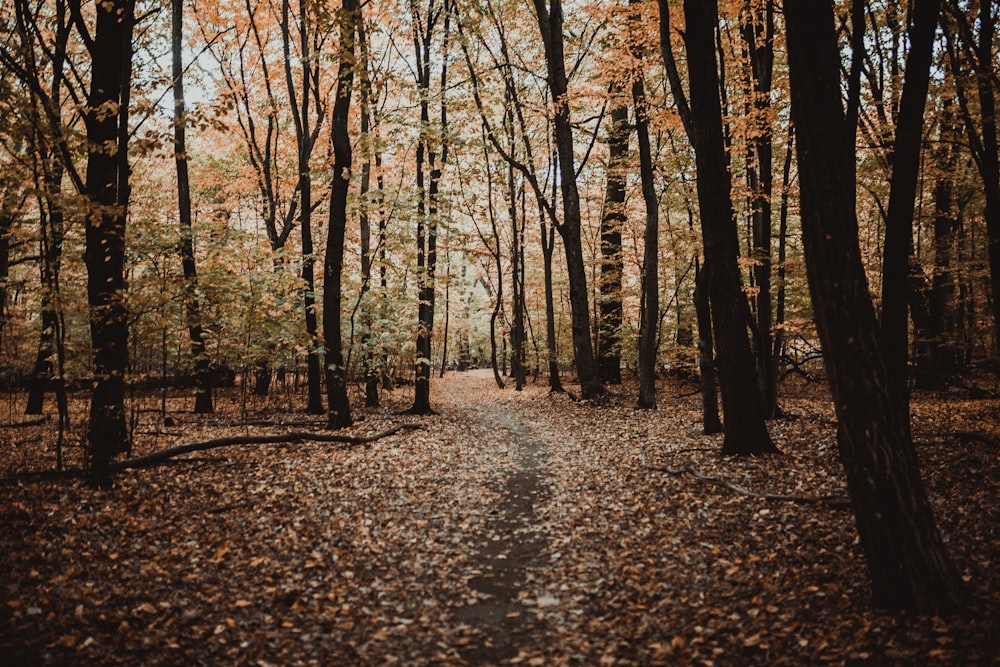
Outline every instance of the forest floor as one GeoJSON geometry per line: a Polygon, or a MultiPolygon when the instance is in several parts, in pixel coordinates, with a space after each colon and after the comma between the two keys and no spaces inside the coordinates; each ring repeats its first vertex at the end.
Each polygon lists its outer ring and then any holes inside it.
{"type": "MultiPolygon", "coordinates": [[[[768,426],[783,455],[744,460],[719,457],[720,436],[702,436],[695,387],[673,379],[660,383],[658,411],[636,410],[633,385],[618,386],[606,405],[592,405],[532,384],[521,392],[497,389],[489,372],[475,371],[432,381],[433,416],[406,416],[413,388],[386,393],[382,408],[366,411],[350,434],[375,434],[403,421],[422,425],[363,445],[314,442],[226,447],[177,458],[151,469],[121,471],[111,491],[92,491],[79,479],[24,474],[53,467],[54,420],[0,431],[0,664],[7,665],[658,665],[1000,665],[1000,399],[971,400],[959,392],[914,395],[913,423],[927,487],[947,546],[981,607],[968,618],[882,614],[869,608],[867,575],[850,510],[835,502],[803,500],[845,497],[844,474],[837,460],[833,408],[818,384],[787,383],[781,405],[791,416],[768,426]],[[751,494],[791,495],[802,502],[755,497],[751,494]]],[[[229,389],[213,417],[192,416],[188,397],[170,396],[171,426],[166,426],[155,394],[137,403],[135,454],[219,436],[321,429],[306,421],[291,392],[257,405],[229,389]]],[[[21,422],[22,397],[9,396],[0,421],[21,422]]],[[[68,465],[79,465],[79,447],[67,451],[68,465]]]]}

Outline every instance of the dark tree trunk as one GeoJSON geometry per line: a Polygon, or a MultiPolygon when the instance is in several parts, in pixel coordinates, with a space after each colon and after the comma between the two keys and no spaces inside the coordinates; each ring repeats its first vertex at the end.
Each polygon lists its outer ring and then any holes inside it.
{"type": "Polygon", "coordinates": [[[936,160],[942,170],[935,183],[934,190],[935,213],[933,230],[934,242],[934,268],[932,281],[927,298],[928,318],[925,340],[918,341],[915,378],[917,387],[927,389],[941,387],[963,368],[958,343],[958,315],[956,305],[956,281],[952,266],[952,258],[957,239],[958,223],[953,176],[957,167],[959,149],[958,136],[959,130],[950,109],[946,107],[941,123],[939,149],[935,152],[936,160]]]}
{"type": "Polygon", "coordinates": [[[195,375],[195,398],[194,413],[199,414],[213,413],[213,379],[201,322],[197,272],[194,252],[191,201],[186,144],[186,105],[185,100],[182,56],[183,40],[183,0],[173,0],[171,37],[174,110],[174,141],[180,232],[180,252],[185,285],[184,303],[195,375]]]}
{"type": "MultiPolygon", "coordinates": [[[[636,116],[635,123],[640,162],[641,189],[645,207],[644,247],[641,283],[641,305],[638,353],[639,386],[638,393],[638,407],[647,409],[656,408],[656,388],[657,334],[659,319],[659,255],[658,236],[659,232],[658,201],[654,186],[653,162],[648,129],[648,114],[641,63],[641,49],[633,47],[633,56],[640,65],[633,74],[632,95],[636,116]]],[[[635,15],[631,20],[639,21],[635,15]]]]}
{"type": "Polygon", "coordinates": [[[762,408],[765,418],[776,418],[780,413],[777,397],[776,366],[773,353],[773,316],[771,286],[771,242],[772,152],[771,111],[770,102],[773,64],[774,2],[768,0],[761,11],[750,11],[743,26],[743,35],[750,57],[753,96],[752,117],[754,130],[750,140],[748,174],[751,198],[753,278],[757,288],[755,346],[758,380],[761,392],[762,408]]]}
{"type": "Polygon", "coordinates": [[[340,30],[339,63],[336,94],[331,124],[334,153],[334,163],[328,233],[324,265],[323,330],[326,349],[326,378],[328,399],[327,428],[336,429],[349,426],[353,423],[348,396],[341,327],[341,277],[343,269],[343,256],[347,217],[347,205],[352,154],[348,123],[354,71],[354,43],[357,26],[360,20],[359,0],[344,0],[339,18],[340,30]]]}
{"type": "Polygon", "coordinates": [[[312,414],[324,414],[321,380],[321,362],[315,298],[315,284],[311,214],[313,209],[311,187],[312,183],[310,161],[322,119],[318,87],[319,79],[318,65],[312,55],[312,43],[316,38],[313,34],[316,23],[309,14],[309,3],[299,2],[296,27],[299,34],[301,75],[297,92],[291,57],[291,9],[289,0],[283,0],[281,11],[281,27],[285,80],[294,123],[297,152],[299,215],[302,243],[302,255],[301,276],[304,287],[303,294],[304,317],[308,341],[307,360],[307,413],[312,414]],[[312,127],[311,104],[317,102],[317,113],[321,119],[312,127]]]}
{"type": "MultiPolygon", "coordinates": [[[[362,293],[361,297],[364,301],[364,308],[362,318],[362,337],[363,359],[362,363],[365,381],[365,407],[378,407],[380,403],[379,390],[379,366],[376,360],[376,354],[370,343],[373,323],[373,307],[369,300],[364,300],[370,289],[372,277],[371,224],[367,206],[362,205],[359,214],[360,239],[361,249],[362,293]]],[[[359,71],[360,76],[361,136],[368,138],[372,135],[373,95],[371,78],[369,72],[369,56],[366,29],[363,16],[359,15],[357,26],[357,38],[361,59],[359,71]]],[[[360,187],[360,196],[363,203],[370,189],[372,162],[370,147],[365,156],[360,187]]],[[[369,141],[368,146],[373,146],[373,142],[369,141]]]]}
{"type": "Polygon", "coordinates": [[[699,267],[696,258],[695,287],[693,298],[695,307],[698,330],[698,357],[703,420],[703,433],[707,435],[722,432],[723,426],[719,416],[712,334],[712,320],[708,284],[710,279],[704,267],[699,267]]]}
{"type": "MultiPolygon", "coordinates": [[[[515,384],[515,390],[522,391],[525,381],[525,366],[524,359],[526,338],[525,329],[523,279],[523,253],[522,244],[523,230],[518,213],[518,194],[514,166],[508,163],[507,175],[508,179],[509,214],[512,234],[511,259],[512,289],[512,318],[510,334],[512,352],[511,359],[511,369],[515,384]]],[[[511,124],[511,140],[513,140],[513,128],[511,124]]]]}
{"type": "Polygon", "coordinates": [[[568,80],[565,68],[562,5],[561,0],[533,0],[545,51],[550,92],[554,107],[553,116],[554,134],[559,157],[560,181],[564,218],[558,229],[563,242],[568,272],[574,354],[583,399],[592,399],[604,394],[605,389],[597,373],[590,333],[590,318],[586,270],[582,247],[580,202],[575,167],[572,125],[567,97],[568,80]]]}
{"type": "MultiPolygon", "coordinates": [[[[431,76],[431,45],[437,20],[444,14],[444,53],[441,78],[441,131],[443,143],[446,119],[444,97],[448,43],[447,36],[450,17],[450,0],[444,0],[443,5],[437,6],[437,0],[428,0],[424,23],[416,13],[413,17],[415,54],[417,59],[417,84],[420,91],[420,111],[421,133],[416,152],[416,168],[418,197],[417,212],[417,256],[419,289],[418,328],[416,343],[415,383],[414,402],[409,411],[414,414],[429,414],[433,412],[430,402],[430,388],[432,341],[434,314],[438,191],[442,172],[436,164],[428,129],[430,125],[429,105],[431,76]],[[425,189],[425,161],[430,171],[429,187],[425,189]]],[[[447,158],[442,154],[442,164],[447,158]]]]}
{"type": "Polygon", "coordinates": [[[841,105],[839,61],[831,3],[786,3],[793,120],[796,127],[805,259],[817,327],[839,423],[838,439],[859,534],[869,567],[874,605],[885,608],[945,612],[963,609],[970,600],[938,534],[920,476],[905,406],[892,390],[879,346],[877,323],[861,259],[855,204],[853,144],[841,105]]]}
{"type": "Polygon", "coordinates": [[[58,325],[55,308],[46,286],[45,293],[42,299],[41,322],[41,329],[38,349],[29,381],[29,389],[25,411],[25,415],[39,415],[43,413],[45,393],[48,389],[54,370],[52,361],[55,354],[55,337],[58,325]]]}
{"type": "MultiPolygon", "coordinates": [[[[543,273],[545,297],[546,319],[546,336],[548,371],[549,387],[551,392],[563,392],[564,388],[561,383],[558,359],[554,301],[553,277],[552,270],[555,239],[555,232],[554,228],[541,222],[541,240],[543,259],[543,273]]],[[[544,211],[539,210],[540,219],[544,221],[544,211]]]]}
{"type": "MultiPolygon", "coordinates": [[[[607,139],[609,151],[604,202],[601,220],[601,259],[599,291],[600,295],[597,343],[597,361],[600,378],[606,383],[621,384],[621,365],[620,332],[623,318],[622,307],[622,229],[627,219],[625,208],[628,146],[629,142],[628,107],[627,102],[623,99],[616,102],[611,111],[607,139]]],[[[623,96],[620,83],[614,85],[612,95],[623,96]]]]}
{"type": "Polygon", "coordinates": [[[929,72],[940,4],[940,0],[915,0],[913,7],[913,25],[910,31],[910,50],[908,55],[892,153],[892,172],[883,253],[882,304],[880,339],[891,391],[903,410],[908,414],[909,393],[908,386],[908,323],[907,318],[909,259],[912,249],[913,219],[918,180],[924,110],[930,78],[929,72]]]}
{"type": "Polygon", "coordinates": [[[731,201],[731,186],[724,142],[718,71],[713,46],[718,14],[716,1],[684,0],[687,28],[686,37],[693,123],[693,143],[696,155],[697,184],[705,257],[705,269],[710,277],[708,284],[724,417],[724,439],[722,451],[726,454],[753,455],[777,451],[768,434],[764,421],[754,360],[746,329],[748,309],[737,263],[738,241],[731,201]]]}
{"type": "Polygon", "coordinates": [[[93,377],[90,417],[87,437],[93,483],[99,486],[110,486],[110,463],[113,456],[130,450],[124,403],[125,375],[128,363],[128,320],[125,299],[125,245],[126,211],[129,195],[127,153],[128,137],[128,102],[131,73],[132,38],[134,0],[110,0],[96,5],[96,28],[91,46],[91,84],[87,97],[86,125],[88,153],[85,193],[92,206],[86,217],[85,229],[93,377]],[[118,113],[105,113],[108,108],[117,109],[118,113]]]}

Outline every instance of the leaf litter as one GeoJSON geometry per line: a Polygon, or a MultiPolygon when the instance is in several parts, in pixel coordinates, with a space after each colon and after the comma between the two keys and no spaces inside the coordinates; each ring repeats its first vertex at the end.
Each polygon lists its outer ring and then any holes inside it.
{"type": "MultiPolygon", "coordinates": [[[[929,394],[914,396],[914,432],[938,523],[954,558],[983,608],[967,619],[892,615],[870,610],[865,566],[850,511],[818,502],[787,502],[758,496],[846,497],[829,399],[813,385],[787,389],[781,406],[794,417],[768,426],[783,455],[748,459],[720,457],[720,436],[703,436],[690,386],[671,379],[660,384],[659,411],[636,410],[628,384],[599,407],[536,386],[499,392],[488,373],[472,372],[435,381],[432,396],[438,415],[416,418],[423,426],[356,447],[325,443],[229,447],[145,470],[120,472],[113,492],[94,492],[77,480],[19,477],[0,485],[0,567],[5,573],[0,606],[0,654],[3,664],[204,665],[383,665],[387,664],[664,665],[926,665],[999,664],[1000,448],[996,446],[998,401],[929,394]]],[[[184,415],[184,428],[137,441],[137,455],[195,439],[274,431],[270,416],[253,427],[219,426],[213,419],[184,415]]],[[[48,467],[36,443],[52,440],[52,423],[0,433],[5,475],[48,467]]],[[[383,408],[369,412],[350,434],[368,436],[393,427],[411,397],[402,389],[386,394],[383,408]]]]}

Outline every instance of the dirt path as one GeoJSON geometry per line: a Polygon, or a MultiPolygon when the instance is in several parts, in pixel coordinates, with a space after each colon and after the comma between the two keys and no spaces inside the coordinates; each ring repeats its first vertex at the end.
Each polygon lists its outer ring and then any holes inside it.
{"type": "MultiPolygon", "coordinates": [[[[112,491],[97,492],[70,480],[0,486],[0,663],[15,665],[278,665],[299,666],[641,665],[996,664],[995,637],[1000,635],[996,573],[996,450],[969,443],[958,450],[930,442],[921,449],[955,556],[991,612],[970,621],[876,615],[866,605],[867,580],[852,518],[847,511],[745,497],[693,478],[653,472],[647,464],[686,465],[757,491],[824,496],[844,492],[832,428],[827,420],[804,418],[770,425],[786,455],[742,461],[718,457],[718,438],[701,436],[697,404],[682,386],[663,392],[660,411],[637,410],[628,386],[600,408],[549,393],[544,385],[499,391],[487,370],[434,380],[431,417],[400,417],[412,402],[412,387],[385,394],[382,409],[362,411],[350,435],[376,434],[403,420],[419,420],[423,427],[358,447],[312,442],[278,447],[230,447],[145,470],[121,472],[112,491]],[[982,470],[960,493],[948,471],[982,470]]],[[[176,408],[177,427],[160,436],[140,438],[136,455],[188,441],[233,435],[233,413],[203,419],[176,408]]],[[[53,435],[41,425],[0,446],[7,458],[31,454],[53,435]]],[[[820,414],[829,403],[785,399],[785,407],[803,415],[820,414]]],[[[278,426],[241,427],[240,433],[272,433],[278,426]]],[[[161,431],[155,411],[139,428],[161,431]]],[[[275,411],[265,416],[297,418],[297,413],[275,411]]]]}
{"type": "Polygon", "coordinates": [[[474,564],[475,575],[469,579],[470,588],[486,596],[480,601],[455,610],[456,619],[476,629],[472,642],[460,652],[471,664],[496,663],[517,656],[522,640],[529,634],[545,633],[544,623],[538,624],[533,616],[526,611],[526,603],[543,606],[551,601],[545,598],[532,601],[525,586],[533,576],[533,571],[546,565],[540,556],[548,540],[538,527],[536,506],[546,500],[545,446],[529,429],[501,406],[477,406],[486,411],[480,417],[495,423],[496,427],[516,448],[517,453],[501,485],[501,499],[491,512],[488,533],[470,536],[476,548],[474,564]]]}

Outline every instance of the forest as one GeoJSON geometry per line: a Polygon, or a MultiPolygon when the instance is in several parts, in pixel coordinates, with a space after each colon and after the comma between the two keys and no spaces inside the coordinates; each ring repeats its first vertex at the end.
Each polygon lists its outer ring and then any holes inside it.
{"type": "Polygon", "coordinates": [[[0,608],[0,664],[996,664],[1000,631],[1000,336],[1000,176],[997,5],[989,0],[171,0],[7,0],[0,10],[0,402],[0,566],[8,575],[0,608]]]}

